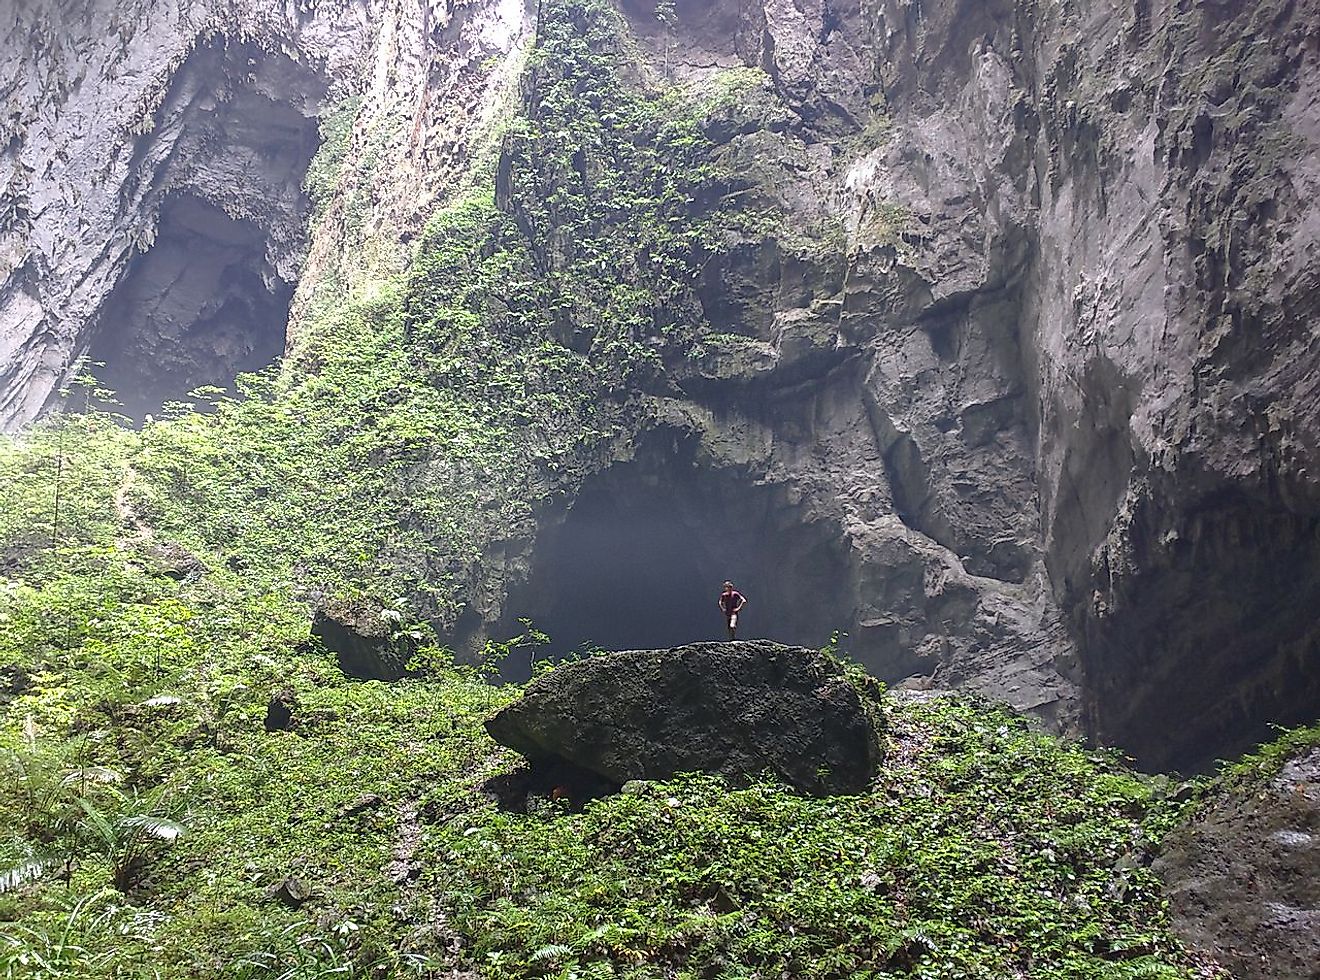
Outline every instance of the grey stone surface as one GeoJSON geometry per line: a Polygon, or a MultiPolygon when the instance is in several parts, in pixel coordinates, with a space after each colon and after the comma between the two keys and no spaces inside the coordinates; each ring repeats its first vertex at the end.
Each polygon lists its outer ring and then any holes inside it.
{"type": "MultiPolygon", "coordinates": [[[[897,267],[909,266],[934,300],[916,319],[927,334],[956,297],[970,297],[954,350],[978,333],[991,339],[1002,322],[1018,354],[1007,388],[1020,403],[1007,421],[1025,436],[1026,456],[996,448],[989,456],[1000,477],[1019,471],[1034,484],[1049,581],[1081,653],[1088,729],[1100,740],[1125,746],[1145,765],[1194,767],[1266,733],[1264,724],[1313,718],[1320,693],[1320,648],[1313,616],[1320,558],[1317,517],[1316,312],[1320,106],[1313,26],[1320,14],[1314,3],[1119,7],[1101,2],[1042,8],[1019,4],[923,4],[919,20],[905,3],[882,4],[879,61],[895,132],[864,186],[886,189],[914,215],[920,235],[897,267]],[[1011,303],[1001,318],[981,305],[995,296],[1011,303]]],[[[940,438],[913,426],[923,459],[941,459],[940,438]]],[[[953,485],[931,468],[933,496],[944,501],[953,485]]],[[[973,526],[946,507],[955,535],[973,526]]],[[[967,440],[967,418],[962,415],[949,435],[967,440]]]]}
{"type": "Polygon", "coordinates": [[[408,662],[416,651],[417,643],[410,635],[396,630],[398,623],[389,610],[381,610],[366,603],[350,604],[328,603],[314,614],[311,626],[311,637],[319,641],[334,655],[341,670],[348,676],[363,680],[398,680],[404,676],[408,662]]]}
{"type": "Polygon", "coordinates": [[[759,161],[758,194],[792,216],[788,230],[841,222],[847,234],[841,258],[805,254],[783,230],[735,252],[723,285],[735,299],[713,308],[761,343],[753,359],[726,357],[684,385],[712,445],[764,446],[756,478],[791,486],[806,519],[829,512],[850,555],[855,652],[886,678],[923,652],[926,674],[1003,696],[1067,723],[1080,705],[1094,737],[1129,749],[1144,766],[1195,768],[1266,733],[1266,723],[1310,719],[1320,698],[1320,638],[1312,614],[1320,587],[1316,311],[1320,108],[1314,3],[1121,7],[1103,0],[1060,5],[889,1],[874,5],[747,3],[737,49],[748,64],[764,65],[787,124],[748,97],[750,128],[718,120],[733,159],[759,161]],[[780,391],[815,423],[845,419],[849,398],[865,406],[868,426],[797,428],[763,416],[747,423],[757,392],[780,391]],[[893,644],[861,639],[894,625],[893,644]],[[833,470],[813,454],[854,464],[833,470]]]}
{"type": "Polygon", "coordinates": [[[108,338],[107,354],[131,404],[154,377],[143,366],[177,374],[173,388],[230,380],[235,368],[255,367],[284,348],[279,306],[287,303],[301,266],[308,220],[300,179],[316,143],[316,115],[335,80],[355,68],[369,40],[370,3],[340,2],[294,5],[253,0],[230,4],[143,0],[67,4],[22,0],[5,8],[0,83],[8,113],[0,162],[0,426],[8,428],[33,418],[68,376],[76,359],[108,338]],[[250,322],[254,309],[275,303],[266,334],[254,334],[250,322]],[[216,296],[216,280],[227,275],[234,291],[216,296]]]}
{"type": "Polygon", "coordinates": [[[134,415],[201,384],[228,385],[236,372],[262,366],[285,349],[285,329],[294,288],[308,278],[352,287],[367,271],[367,260],[397,266],[409,251],[400,240],[419,228],[442,193],[453,192],[457,168],[469,165],[465,141],[490,122],[513,73],[509,57],[527,40],[528,12],[519,0],[305,0],[296,4],[270,0],[91,0],[76,4],[21,0],[0,10],[0,89],[5,107],[0,146],[0,430],[34,419],[85,353],[108,364],[102,373],[134,415]],[[360,95],[363,108],[348,156],[355,199],[366,204],[371,220],[345,215],[341,201],[320,217],[327,233],[309,241],[309,205],[301,181],[318,141],[318,115],[360,95]]]}
{"type": "Polygon", "coordinates": [[[1214,799],[1169,841],[1154,867],[1164,880],[1175,928],[1186,942],[1209,953],[1238,980],[1317,980],[1320,976],[1320,748],[1296,754],[1277,775],[1265,781],[1254,780],[1214,799]]]}
{"type": "Polygon", "coordinates": [[[822,795],[863,791],[875,776],[882,756],[875,724],[880,708],[863,700],[837,664],[816,651],[759,641],[692,644],[668,650],[631,651],[602,655],[561,666],[532,683],[520,699],[492,716],[485,725],[493,738],[527,756],[534,767],[568,763],[602,776],[619,786],[638,780],[663,779],[684,771],[711,771],[737,777],[756,776],[767,770],[802,791],[822,795]]]}

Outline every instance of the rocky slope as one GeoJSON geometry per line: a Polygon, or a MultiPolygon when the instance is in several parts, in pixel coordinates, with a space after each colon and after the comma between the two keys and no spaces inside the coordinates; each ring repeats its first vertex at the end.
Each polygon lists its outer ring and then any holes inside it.
{"type": "MultiPolygon", "coordinates": [[[[0,292],[0,367],[8,424],[32,418],[82,350],[139,351],[108,369],[122,387],[172,395],[264,357],[306,247],[288,370],[314,375],[323,361],[318,318],[344,301],[386,302],[426,215],[493,172],[498,210],[514,223],[539,284],[532,303],[557,344],[602,366],[646,364],[612,394],[610,438],[584,446],[552,435],[524,516],[486,520],[476,555],[439,564],[455,592],[431,616],[455,645],[475,649],[528,614],[565,640],[648,646],[654,639],[607,632],[598,595],[622,583],[699,637],[701,586],[733,574],[751,597],[749,628],[817,646],[834,628],[880,677],[972,686],[1072,728],[1083,710],[1087,729],[1152,766],[1195,766],[1278,723],[1313,714],[1320,677],[1310,607],[1317,579],[1316,398],[1317,72],[1314,3],[1113,2],[732,0],[678,3],[662,18],[650,4],[623,2],[621,27],[600,33],[592,4],[568,11],[480,0],[469,3],[225,7],[201,13],[118,7],[119,35],[97,36],[94,4],[62,29],[109,45],[98,77],[58,35],[44,6],[23,6],[0,72],[17,114],[5,154],[5,285],[0,292]],[[654,99],[678,86],[699,130],[672,141],[575,101],[605,64],[618,87],[654,99]],[[310,119],[325,109],[344,113],[342,144],[312,168],[325,182],[309,247],[302,237],[310,119]],[[541,57],[513,88],[532,30],[589,38],[570,58],[541,57]],[[647,154],[688,181],[678,206],[650,186],[647,154]],[[649,289],[642,314],[591,265],[649,289]],[[657,193],[662,203],[646,225],[627,218],[657,193]],[[617,542],[613,549],[573,550],[596,533],[617,542]],[[173,26],[149,37],[137,28],[151,18],[173,26]],[[264,341],[240,331],[262,321],[264,341]]],[[[462,471],[435,457],[404,478],[440,484],[462,471]]],[[[432,346],[437,358],[466,341],[453,325],[432,346]]]]}
{"type": "Polygon", "coordinates": [[[1310,980],[1320,977],[1320,845],[1320,753],[1312,734],[1310,746],[1295,747],[1261,772],[1253,772],[1213,794],[1193,819],[1170,838],[1154,869],[1165,881],[1176,930],[1186,941],[1206,951],[1240,980],[1277,977],[1310,980]]]}

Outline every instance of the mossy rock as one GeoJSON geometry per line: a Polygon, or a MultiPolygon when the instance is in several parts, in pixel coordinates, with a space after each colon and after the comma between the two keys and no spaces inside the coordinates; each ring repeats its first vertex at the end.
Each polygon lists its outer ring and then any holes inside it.
{"type": "Polygon", "coordinates": [[[485,726],[495,739],[525,755],[535,768],[566,762],[599,775],[619,786],[633,780],[666,779],[680,772],[709,771],[736,778],[771,772],[801,792],[819,796],[863,792],[877,775],[882,753],[873,712],[840,664],[817,651],[759,640],[724,643],[698,643],[671,649],[618,652],[568,664],[533,682],[521,699],[490,717],[485,726]]]}

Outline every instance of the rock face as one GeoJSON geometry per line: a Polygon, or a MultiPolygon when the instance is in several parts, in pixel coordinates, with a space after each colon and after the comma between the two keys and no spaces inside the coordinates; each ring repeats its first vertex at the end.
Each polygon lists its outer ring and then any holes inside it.
{"type": "Polygon", "coordinates": [[[294,725],[294,717],[298,706],[295,695],[288,690],[274,694],[269,701],[263,723],[264,730],[269,733],[279,731],[289,731],[294,725]]]}
{"type": "MultiPolygon", "coordinates": [[[[527,527],[497,526],[438,623],[460,651],[515,632],[526,615],[568,645],[677,643],[719,633],[713,591],[730,576],[750,595],[749,627],[817,646],[841,629],[847,649],[885,681],[967,687],[1129,751],[1145,766],[1194,768],[1314,712],[1320,700],[1320,629],[1310,611],[1320,599],[1320,151],[1320,68],[1314,37],[1320,0],[1040,3],[1035,0],[680,0],[663,23],[650,2],[619,0],[620,29],[638,87],[679,83],[711,96],[700,127],[744,214],[692,282],[692,319],[709,323],[716,339],[665,367],[662,380],[626,395],[627,430],[591,460],[559,461],[527,527]],[[655,615],[600,616],[601,594],[641,592],[655,615]],[[677,631],[660,641],[627,632],[628,626],[677,631]]],[[[402,267],[425,217],[488,167],[515,222],[519,174],[486,138],[509,109],[538,12],[519,0],[310,0],[301,4],[93,0],[73,14],[22,3],[0,58],[9,137],[0,150],[0,427],[32,419],[83,352],[104,353],[119,387],[159,397],[260,362],[282,347],[284,312],[305,251],[288,352],[293,366],[316,364],[300,326],[314,309],[365,296],[402,267]],[[320,112],[345,110],[348,131],[316,211],[301,187],[320,112]]],[[[551,279],[573,248],[551,229],[528,244],[551,279]]],[[[612,165],[585,155],[543,191],[589,191],[588,176],[612,165]]],[[[585,325],[565,324],[569,344],[591,339],[585,325]]]]}
{"type": "MultiPolygon", "coordinates": [[[[228,385],[237,372],[263,368],[284,351],[291,301],[305,273],[352,286],[364,251],[389,265],[408,252],[399,240],[417,229],[466,158],[462,140],[491,114],[495,91],[512,77],[503,62],[524,36],[527,14],[521,2],[346,0],[198,2],[96,0],[73,6],[23,0],[0,13],[0,89],[6,107],[0,149],[0,429],[9,430],[34,418],[75,371],[80,355],[105,365],[96,371],[136,418],[202,384],[228,385]],[[305,185],[311,160],[321,142],[320,117],[345,116],[348,131],[361,104],[357,141],[344,131],[336,155],[350,162],[355,215],[320,200],[329,229],[319,245],[309,243],[309,226],[317,223],[305,185]]],[[[319,178],[331,185],[340,175],[332,167],[319,178]]]]}
{"type": "Polygon", "coordinates": [[[894,125],[876,74],[872,17],[855,5],[749,3],[679,4],[675,37],[666,37],[650,12],[628,3],[622,7],[648,71],[699,87],[740,86],[701,121],[718,166],[735,175],[735,195],[750,212],[779,218],[726,229],[723,251],[704,269],[694,316],[708,320],[719,336],[693,357],[668,364],[670,383],[638,395],[632,429],[603,464],[598,459],[565,507],[544,509],[534,536],[496,542],[484,558],[467,607],[487,633],[510,635],[524,615],[570,646],[587,640],[617,647],[718,636],[713,590],[729,576],[751,597],[749,628],[791,642],[820,646],[835,629],[847,634],[846,650],[887,682],[918,675],[942,686],[966,686],[1076,732],[1080,704],[1076,652],[1048,579],[1038,524],[1032,415],[1019,324],[1020,290],[1008,277],[1026,267],[1026,241],[995,243],[992,258],[962,256],[966,269],[929,271],[933,286],[912,269],[918,238],[899,199],[913,190],[884,164],[894,125]],[[600,596],[619,590],[644,596],[649,611],[619,622],[600,612],[600,596]]]}
{"type": "Polygon", "coordinates": [[[31,679],[26,669],[19,664],[6,664],[0,668],[0,704],[6,704],[23,694],[31,685],[31,679]]]}
{"type": "Polygon", "coordinates": [[[666,650],[634,651],[603,655],[565,665],[533,683],[521,699],[487,720],[486,727],[496,740],[522,753],[536,766],[567,762],[621,785],[632,779],[662,779],[684,771],[708,771],[743,777],[770,771],[805,793],[826,794],[861,792],[878,771],[880,748],[871,710],[835,663],[816,651],[761,641],[739,641],[731,643],[702,643],[666,650]]]}
{"type": "Polygon", "coordinates": [[[305,250],[308,208],[301,182],[318,141],[317,114],[332,86],[365,51],[370,5],[339,2],[291,6],[255,0],[233,4],[178,4],[165,0],[83,4],[79,7],[21,2],[5,23],[6,43],[0,55],[0,87],[9,108],[0,160],[0,426],[8,428],[31,419],[68,377],[78,356],[89,353],[107,362],[103,377],[122,391],[127,410],[136,413],[204,383],[226,384],[237,370],[261,367],[282,351],[287,310],[305,250]]]}
{"type": "Polygon", "coordinates": [[[1211,954],[1239,980],[1317,980],[1320,976],[1320,748],[1294,756],[1272,779],[1237,789],[1213,803],[1172,839],[1155,867],[1165,881],[1175,927],[1186,942],[1211,954]]]}
{"type": "Polygon", "coordinates": [[[317,611],[312,622],[311,635],[333,653],[341,670],[348,676],[363,680],[398,680],[404,676],[408,662],[416,650],[416,642],[406,634],[396,635],[397,620],[389,611],[364,605],[332,605],[317,611]]]}
{"type": "MultiPolygon", "coordinates": [[[[906,3],[882,4],[880,74],[899,135],[874,157],[869,186],[892,188],[917,221],[906,265],[932,299],[916,319],[936,348],[942,310],[958,311],[964,335],[999,336],[992,296],[1010,303],[1022,421],[1032,438],[1040,530],[1052,589],[1068,619],[1082,662],[1088,728],[1099,740],[1124,746],[1147,766],[1195,766],[1265,733],[1265,721],[1293,722],[1313,716],[1320,688],[1320,647],[1311,615],[1320,567],[1316,334],[1320,76],[1312,27],[1320,13],[1315,3],[1113,5],[1099,2],[1046,7],[1006,2],[983,5],[972,18],[956,3],[923,4],[919,21],[906,3]]],[[[922,458],[939,458],[940,437],[917,430],[922,458]]]]}
{"type": "MultiPolygon", "coordinates": [[[[676,74],[699,77],[705,64],[763,65],[769,78],[705,124],[748,185],[739,193],[791,217],[790,226],[735,239],[703,293],[706,314],[732,336],[677,375],[678,392],[650,398],[645,421],[661,451],[634,437],[601,483],[616,500],[640,496],[630,474],[682,501],[699,479],[715,485],[713,518],[676,519],[736,557],[738,540],[711,528],[736,526],[745,507],[771,547],[770,573],[746,591],[828,605],[820,615],[849,631],[848,648],[886,680],[916,672],[992,694],[1067,725],[1081,701],[1087,731],[1153,767],[1196,768],[1267,733],[1267,723],[1310,719],[1320,698],[1320,638],[1312,615],[1320,573],[1320,366],[1315,327],[1320,276],[1320,73],[1312,26],[1320,16],[1316,3],[1118,5],[1102,0],[1059,5],[896,1],[871,5],[729,3],[723,36],[691,9],[676,74]],[[845,229],[842,251],[796,245],[832,219],[845,229]]],[[[543,522],[544,552],[503,557],[505,582],[529,575],[543,596],[568,579],[550,554],[556,527],[574,528],[574,509],[543,522]]],[[[819,635],[820,622],[790,624],[819,635]]]]}

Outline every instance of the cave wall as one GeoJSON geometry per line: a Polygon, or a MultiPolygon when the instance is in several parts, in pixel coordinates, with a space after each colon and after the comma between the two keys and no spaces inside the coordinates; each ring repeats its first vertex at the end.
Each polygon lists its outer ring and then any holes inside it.
{"type": "MultiPolygon", "coordinates": [[[[291,6],[254,0],[233,4],[178,4],[170,0],[69,4],[22,0],[3,14],[6,43],[0,51],[0,88],[6,104],[5,145],[0,148],[0,427],[11,428],[34,418],[68,376],[76,359],[96,345],[98,334],[133,334],[123,352],[101,348],[97,353],[120,361],[120,377],[139,386],[155,383],[146,358],[187,359],[190,344],[169,334],[185,334],[207,301],[166,298],[171,313],[151,323],[142,281],[124,283],[152,250],[180,251],[168,210],[194,198],[260,234],[251,270],[269,296],[286,302],[302,266],[308,223],[301,178],[318,141],[316,117],[326,100],[353,73],[369,46],[373,3],[352,1],[291,6]]],[[[238,356],[220,359],[227,376],[209,377],[206,364],[176,365],[183,389],[165,382],[166,396],[181,394],[195,383],[232,381],[232,371],[253,365],[243,354],[283,347],[282,323],[277,344],[237,342],[238,356]]],[[[217,217],[214,235],[227,234],[217,217]]]]}
{"type": "Polygon", "coordinates": [[[37,417],[83,353],[108,363],[102,373],[138,411],[203,383],[227,384],[236,372],[262,366],[297,338],[306,312],[372,287],[407,264],[416,234],[445,197],[462,191],[487,132],[503,113],[531,32],[533,10],[525,0],[325,0],[289,4],[267,0],[183,3],[172,0],[59,4],[45,0],[20,0],[0,14],[7,41],[0,51],[0,87],[7,108],[0,157],[0,429],[12,429],[37,417]],[[151,251],[177,253],[254,229],[261,241],[226,277],[195,257],[188,280],[168,296],[150,284],[173,259],[151,251]],[[303,185],[307,165],[320,142],[319,117],[340,113],[347,128],[321,212],[312,215],[303,185]],[[219,212],[204,235],[168,220],[183,199],[194,199],[219,212]],[[209,278],[221,291],[200,294],[209,278]]]}
{"type": "MultiPolygon", "coordinates": [[[[605,454],[578,461],[529,527],[495,531],[467,586],[454,642],[468,650],[551,602],[556,535],[574,527],[573,500],[657,469],[667,443],[700,472],[690,485],[775,503],[756,518],[769,530],[800,527],[829,542],[847,648],[888,680],[972,687],[1048,718],[1131,750],[1145,764],[1194,766],[1277,723],[1314,715],[1320,679],[1310,601],[1320,589],[1317,468],[1317,79],[1314,0],[1226,6],[1201,0],[988,0],[731,0],[677,3],[675,24],[660,24],[650,3],[622,2],[637,84],[713,85],[734,67],[761,72],[733,102],[714,100],[702,124],[745,207],[776,220],[734,230],[692,287],[704,316],[725,340],[678,364],[629,405],[631,427],[605,454]]],[[[268,296],[279,313],[292,283],[291,365],[314,370],[316,310],[372,293],[404,266],[426,218],[501,164],[492,133],[517,105],[519,70],[536,26],[536,6],[516,0],[321,0],[296,6],[250,0],[215,8],[156,0],[62,7],[25,0],[15,10],[0,73],[9,114],[0,160],[0,426],[29,421],[96,339],[167,363],[171,340],[137,313],[186,235],[189,201],[224,213],[207,222],[210,248],[247,247],[229,282],[249,306],[239,313],[212,289],[185,315],[232,371],[269,351],[232,333],[268,296]],[[309,216],[295,176],[307,146],[217,121],[255,98],[275,102],[296,133],[322,109],[358,100],[325,210],[309,216]]],[[[664,519],[699,536],[687,504],[664,519]]]]}
{"type": "MultiPolygon", "coordinates": [[[[745,339],[675,372],[681,395],[668,409],[696,428],[713,456],[748,430],[763,433],[753,478],[794,485],[802,518],[832,512],[852,558],[852,644],[882,676],[907,670],[1004,695],[999,671],[1031,672],[1008,699],[1066,720],[1078,690],[1087,730],[1151,766],[1198,767],[1281,724],[1315,715],[1320,669],[1310,611],[1316,576],[1315,353],[1317,76],[1314,3],[1274,3],[1240,8],[1208,3],[744,2],[709,23],[694,13],[667,38],[633,11],[633,23],[654,70],[694,80],[734,59],[766,70],[772,97],[751,91],[743,113],[707,121],[723,158],[749,177],[741,192],[807,230],[843,225],[842,249],[805,254],[784,230],[735,243],[702,290],[711,323],[745,339]],[[863,406],[868,425],[843,438],[853,453],[870,444],[855,473],[830,473],[820,458],[789,465],[795,424],[753,409],[772,396],[804,407],[825,390],[863,406]],[[964,602],[933,610],[944,581],[967,590],[964,602]],[[851,494],[869,495],[873,512],[849,506],[851,494]],[[872,640],[894,626],[896,641],[872,640]]],[[[804,440],[828,455],[829,436],[815,431],[804,440]]]]}
{"type": "MultiPolygon", "coordinates": [[[[1310,615],[1316,580],[1316,272],[1317,76],[1314,4],[1095,3],[1061,5],[987,4],[972,18],[965,3],[880,4],[882,77],[903,140],[947,146],[989,108],[1000,121],[969,142],[975,179],[923,194],[919,207],[966,207],[987,243],[1021,228],[1032,254],[1017,278],[1027,394],[1035,431],[1041,531],[1053,589],[1068,617],[1082,659],[1088,728],[1100,740],[1125,746],[1148,766],[1196,766],[1266,733],[1265,722],[1291,723],[1314,716],[1320,692],[1320,650],[1310,615]]],[[[993,253],[936,222],[922,252],[993,253]]]]}

